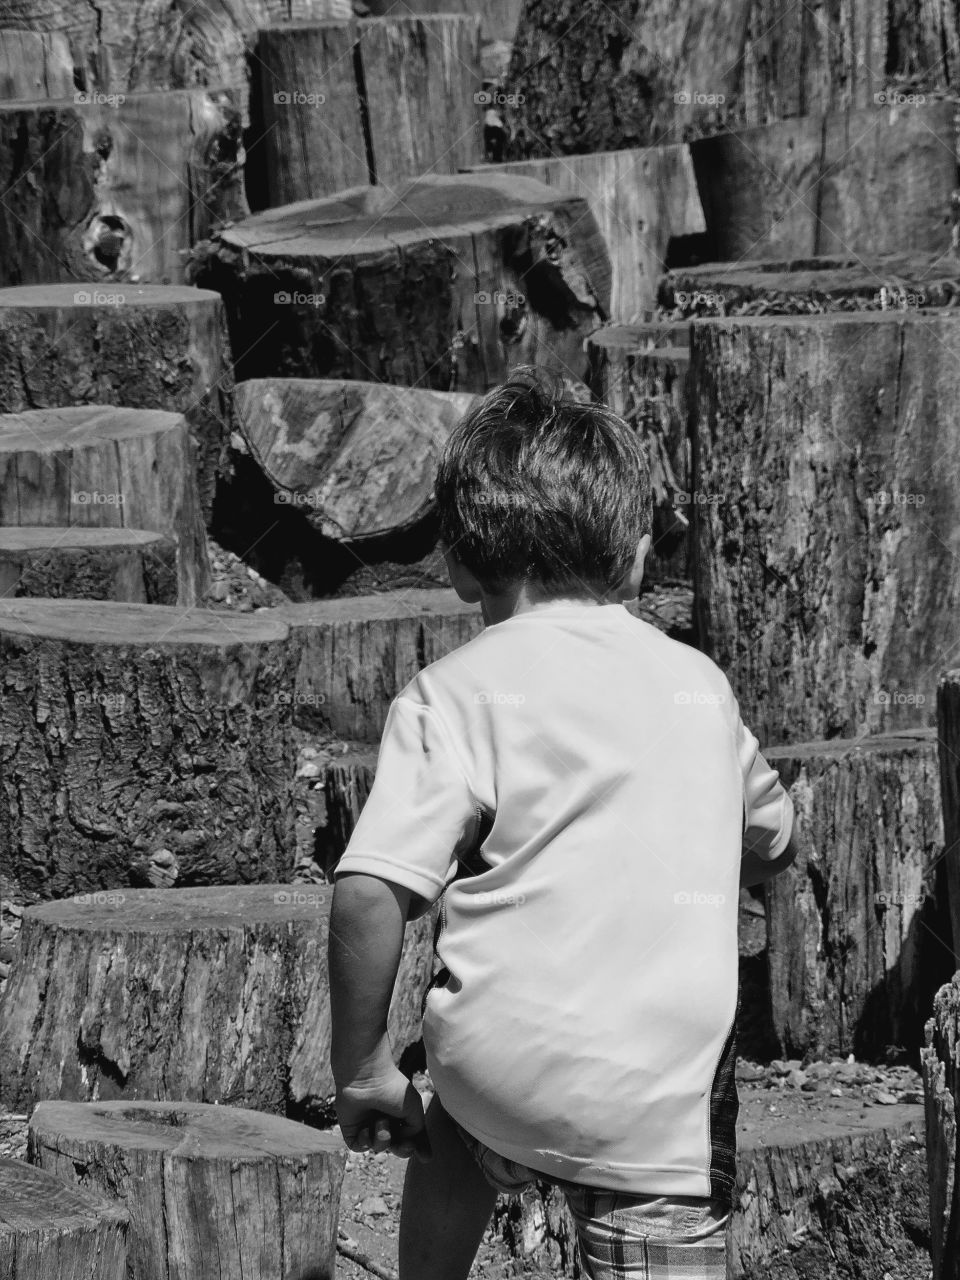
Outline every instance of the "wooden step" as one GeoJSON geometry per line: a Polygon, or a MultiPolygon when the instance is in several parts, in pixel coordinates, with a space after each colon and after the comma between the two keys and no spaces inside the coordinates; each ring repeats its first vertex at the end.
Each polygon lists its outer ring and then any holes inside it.
{"type": "Polygon", "coordinates": [[[232,372],[223,303],[217,293],[178,285],[93,285],[75,282],[0,289],[0,413],[91,403],[180,412],[187,419],[197,452],[197,483],[205,522],[209,527],[217,478],[224,465],[229,432],[232,372]]]}
{"type": "Polygon", "coordinates": [[[202,1280],[231,1276],[252,1280],[276,1280],[280,1276],[334,1275],[339,1199],[347,1150],[338,1136],[253,1110],[185,1102],[118,1101],[82,1103],[43,1101],[31,1115],[28,1137],[30,1160],[67,1184],[79,1182],[114,1198],[130,1214],[129,1269],[140,1280],[171,1280],[187,1275],[202,1280]]]}
{"type": "Polygon", "coordinates": [[[78,1189],[45,1171],[18,1160],[0,1157],[0,1274],[7,1280],[53,1280],[71,1275],[89,1280],[126,1280],[130,1215],[109,1194],[103,1195],[89,1188],[78,1189]]]}
{"type": "Polygon", "coordinates": [[[240,111],[228,90],[192,88],[157,92],[83,91],[66,99],[36,102],[0,102],[0,187],[6,192],[0,211],[0,239],[7,248],[0,263],[0,286],[61,282],[95,282],[106,296],[117,291],[104,286],[117,281],[176,283],[184,279],[185,256],[190,247],[223,222],[248,212],[243,183],[240,111]]]}
{"type": "Polygon", "coordinates": [[[574,378],[585,374],[582,340],[609,312],[610,265],[602,237],[584,199],[551,190],[533,179],[487,173],[423,177],[399,188],[366,186],[256,214],[224,230],[194,252],[191,282],[222,292],[227,305],[238,378],[305,377],[364,379],[444,390],[480,392],[504,380],[510,368],[529,363],[574,378]]]}
{"type": "Polygon", "coordinates": [[[609,315],[616,322],[642,321],[655,311],[657,283],[664,269],[670,239],[707,231],[688,146],[667,145],[557,156],[484,166],[478,171],[520,175],[536,179],[561,192],[584,198],[596,219],[612,262],[612,288],[609,315]]]}
{"type": "Polygon", "coordinates": [[[697,585],[709,651],[730,679],[745,721],[762,742],[783,744],[933,725],[937,676],[956,641],[956,601],[960,595],[960,498],[955,481],[960,454],[951,408],[959,391],[960,317],[944,312],[696,320],[691,327],[690,419],[698,431],[694,505],[697,585]]]}
{"type": "Polygon", "coordinates": [[[158,532],[173,539],[177,547],[178,603],[193,606],[208,588],[209,567],[197,485],[197,463],[187,420],[183,415],[165,411],[92,404],[0,414],[0,524],[7,526],[42,525],[140,528],[158,532]]]}
{"type": "MultiPolygon", "coordinates": [[[[12,1110],[23,1111],[43,1099],[229,1103],[299,1119],[329,1119],[329,1102],[335,1090],[329,1062],[330,1010],[326,963],[331,887],[277,883],[209,888],[117,890],[46,903],[24,910],[20,944],[0,1006],[0,1097],[12,1110]]],[[[432,973],[434,910],[407,927],[388,1025],[395,1058],[420,1037],[421,1002],[432,973]]]]}
{"type": "Polygon", "coordinates": [[[53,527],[26,526],[12,528],[0,527],[0,599],[17,597],[80,598],[121,602],[173,605],[177,597],[176,544],[156,532],[126,528],[53,527]]]}
{"type": "Polygon", "coordinates": [[[290,647],[288,627],[271,612],[242,616],[165,606],[66,600],[20,599],[0,602],[0,665],[5,681],[0,713],[0,834],[5,874],[44,897],[154,881],[155,868],[175,882],[212,883],[279,879],[292,871],[294,843],[291,799],[294,759],[290,731],[296,655],[290,647]]]}

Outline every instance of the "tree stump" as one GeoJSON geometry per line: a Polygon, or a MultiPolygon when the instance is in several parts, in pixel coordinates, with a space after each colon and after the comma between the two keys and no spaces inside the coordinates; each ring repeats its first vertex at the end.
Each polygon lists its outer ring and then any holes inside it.
{"type": "Polygon", "coordinates": [[[0,1274],[7,1280],[57,1280],[71,1275],[89,1280],[126,1280],[130,1215],[110,1197],[72,1187],[49,1173],[21,1161],[0,1157],[0,1274]]]}
{"type": "Polygon", "coordinates": [[[960,975],[954,975],[953,979],[938,992],[933,1007],[933,1016],[926,1025],[926,1044],[920,1054],[924,1089],[927,1167],[930,1196],[931,1249],[934,1280],[958,1280],[960,1276],[960,1190],[957,1185],[957,1113],[960,1102],[960,1080],[958,1076],[958,1043],[960,1039],[960,975]]]}
{"type": "Polygon", "coordinates": [[[371,745],[368,749],[358,748],[331,760],[322,771],[325,814],[324,824],[316,831],[317,858],[329,877],[345,850],[372,787],[377,760],[377,750],[371,745]]]}
{"type": "Polygon", "coordinates": [[[854,1053],[858,1060],[878,1060],[891,1045],[910,1050],[922,1043],[924,1014],[945,974],[952,971],[952,955],[942,941],[947,914],[943,900],[943,841],[935,730],[906,734],[878,734],[866,738],[764,748],[764,756],[791,790],[802,851],[793,865],[766,886],[768,952],[772,1016],[783,1057],[829,1059],[854,1053]]]}
{"type": "Polygon", "coordinates": [[[120,1200],[130,1216],[129,1270],[139,1280],[218,1280],[225,1275],[257,1280],[302,1277],[330,1280],[334,1277],[339,1201],[347,1151],[339,1137],[272,1115],[232,1107],[183,1102],[44,1102],[31,1115],[28,1139],[30,1160],[68,1184],[97,1189],[120,1200]]]}
{"type": "Polygon", "coordinates": [[[195,249],[192,281],[221,293],[227,306],[238,379],[283,376],[364,379],[453,391],[483,391],[505,379],[510,368],[528,363],[579,378],[585,372],[582,339],[609,311],[610,265],[600,234],[584,199],[557,193],[530,179],[487,174],[419,178],[396,194],[383,187],[364,187],[254,215],[195,249]]]}
{"type": "Polygon", "coordinates": [[[936,675],[955,642],[955,622],[960,593],[960,514],[956,481],[960,450],[949,407],[957,394],[960,321],[950,314],[886,314],[702,320],[691,324],[690,394],[697,501],[692,504],[697,562],[698,622],[713,655],[730,678],[745,719],[762,742],[786,743],[931,726],[935,713],[936,675]]]}
{"type": "Polygon", "coordinates": [[[565,193],[585,198],[598,224],[612,261],[611,319],[622,323],[648,320],[655,310],[657,283],[664,269],[670,239],[705,232],[706,226],[689,151],[687,146],[671,145],[519,161],[472,170],[527,176],[565,193]]]}
{"type": "Polygon", "coordinates": [[[91,403],[180,412],[187,419],[197,452],[197,479],[204,520],[209,527],[217,478],[225,466],[230,427],[232,375],[225,314],[218,294],[183,286],[129,285],[111,293],[64,283],[0,290],[0,413],[91,403]]]}
{"type": "Polygon", "coordinates": [[[160,532],[176,543],[179,603],[194,605],[208,588],[209,570],[205,535],[198,501],[195,454],[186,419],[179,414],[155,410],[86,405],[0,414],[0,525],[131,527],[160,532]]]}
{"type": "Polygon", "coordinates": [[[371,19],[341,24],[277,25],[258,32],[260,101],[265,131],[262,144],[270,207],[325,196],[370,181],[394,188],[423,173],[452,173],[483,158],[480,113],[475,97],[482,88],[479,18],[445,11],[441,16],[420,15],[371,19]]]}
{"type": "Polygon", "coordinates": [[[879,255],[912,252],[943,254],[950,245],[949,220],[952,194],[957,185],[955,105],[947,100],[930,101],[922,105],[872,106],[853,111],[803,117],[740,132],[723,133],[692,142],[691,151],[708,231],[709,255],[713,260],[770,259],[859,254],[871,259],[879,255]]]}
{"type": "Polygon", "coordinates": [[[905,311],[935,307],[953,307],[960,304],[960,262],[941,254],[916,254],[863,259],[844,257],[801,258],[790,261],[746,261],[677,268],[668,272],[659,285],[658,300],[664,313],[679,321],[697,317],[779,314],[803,315],[831,311],[905,311]]]}
{"type": "Polygon", "coordinates": [[[72,57],[68,41],[62,32],[43,32],[32,30],[0,28],[0,101],[61,98],[71,95],[74,90],[72,57]]]}
{"type": "Polygon", "coordinates": [[[294,663],[287,626],[273,615],[239,616],[161,606],[80,601],[23,599],[0,602],[0,757],[0,845],[5,849],[5,870],[28,891],[47,896],[151,882],[155,865],[183,884],[273,880],[291,869],[294,845],[291,794],[294,764],[289,732],[294,663]]]}
{"type": "Polygon", "coordinates": [[[240,112],[230,92],[221,88],[144,93],[81,92],[61,101],[0,103],[0,187],[5,193],[0,209],[0,240],[9,248],[0,261],[0,285],[16,285],[65,281],[172,283],[183,280],[185,257],[191,245],[249,210],[244,195],[240,112]]]}
{"type": "Polygon", "coordinates": [[[448,435],[475,402],[475,396],[389,386],[378,383],[292,379],[255,379],[237,385],[233,404],[238,426],[253,456],[274,489],[274,501],[301,509],[310,527],[335,540],[351,543],[410,531],[433,510],[433,490],[440,451],[448,435]]]}
{"type": "Polygon", "coordinates": [[[168,538],[153,532],[137,529],[68,528],[27,526],[15,528],[0,528],[0,598],[26,597],[77,598],[122,602],[173,605],[177,597],[176,547],[168,538]]]}
{"type": "Polygon", "coordinates": [[[654,505],[652,550],[645,568],[645,576],[654,579],[692,576],[689,509],[692,485],[686,385],[689,369],[689,338],[687,325],[663,323],[637,326],[609,325],[596,330],[587,340],[590,391],[640,432],[646,446],[654,505]]]}
{"type": "MultiPolygon", "coordinates": [[[[227,1102],[299,1119],[323,1119],[335,1089],[329,1063],[330,1015],[326,962],[331,886],[267,884],[218,888],[116,890],[43,904],[24,910],[20,944],[0,1006],[0,1095],[10,1108],[22,1111],[41,1099],[227,1102]]],[[[435,910],[408,926],[388,1026],[395,1058],[420,1037],[421,1002],[432,973],[435,910]]]]}

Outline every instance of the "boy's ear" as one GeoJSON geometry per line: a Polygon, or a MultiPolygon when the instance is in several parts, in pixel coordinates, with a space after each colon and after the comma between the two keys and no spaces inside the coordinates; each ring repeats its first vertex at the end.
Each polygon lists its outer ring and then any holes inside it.
{"type": "Polygon", "coordinates": [[[639,540],[635,557],[632,565],[621,581],[620,587],[616,593],[618,600],[634,600],[638,597],[643,578],[644,564],[652,543],[651,534],[645,534],[639,540]]]}
{"type": "Polygon", "coordinates": [[[455,554],[445,547],[441,547],[452,587],[464,603],[473,604],[481,602],[482,598],[482,590],[476,578],[468,568],[455,558],[455,554]]]}

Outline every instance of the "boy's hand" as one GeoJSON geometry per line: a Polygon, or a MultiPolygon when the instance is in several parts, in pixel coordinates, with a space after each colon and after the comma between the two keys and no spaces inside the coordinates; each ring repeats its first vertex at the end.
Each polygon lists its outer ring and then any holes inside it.
{"type": "Polygon", "coordinates": [[[423,1105],[419,1094],[411,1082],[394,1066],[376,1076],[357,1079],[337,1088],[335,1103],[338,1119],[345,1144],[352,1151],[389,1151],[403,1159],[415,1154],[422,1162],[431,1159],[430,1144],[426,1133],[423,1105]]]}

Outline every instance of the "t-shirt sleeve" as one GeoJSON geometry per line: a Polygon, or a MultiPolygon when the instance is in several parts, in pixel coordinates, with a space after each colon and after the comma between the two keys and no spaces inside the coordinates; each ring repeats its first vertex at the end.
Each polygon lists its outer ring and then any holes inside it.
{"type": "Polygon", "coordinates": [[[411,917],[423,914],[439,897],[456,873],[459,858],[472,846],[479,820],[479,807],[448,737],[448,731],[434,708],[401,695],[393,700],[384,727],[373,785],[335,874],[360,871],[408,888],[424,901],[411,917]]]}
{"type": "Polygon", "coordinates": [[[771,862],[785,850],[793,828],[794,808],[789,794],[782,784],[777,770],[771,767],[760,752],[758,740],[744,724],[737,711],[736,715],[738,755],[744,784],[744,824],[743,849],[771,862]]]}

